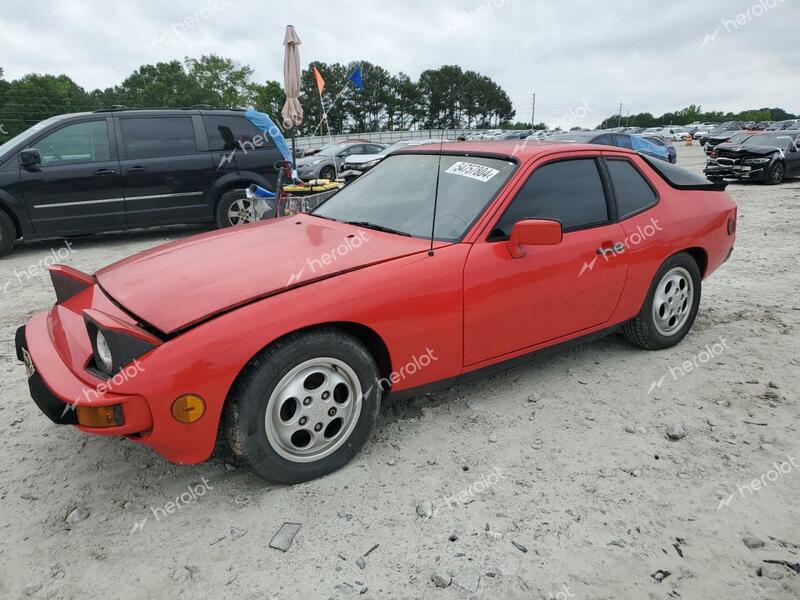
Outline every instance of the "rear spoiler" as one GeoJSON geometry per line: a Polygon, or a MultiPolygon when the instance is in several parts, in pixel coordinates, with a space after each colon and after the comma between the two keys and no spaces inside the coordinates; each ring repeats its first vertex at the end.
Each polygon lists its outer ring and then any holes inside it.
{"type": "Polygon", "coordinates": [[[725,191],[728,183],[724,181],[713,181],[670,163],[639,153],[640,156],[652,167],[654,171],[660,175],[662,179],[675,189],[687,191],[712,191],[721,192],[725,191]]]}

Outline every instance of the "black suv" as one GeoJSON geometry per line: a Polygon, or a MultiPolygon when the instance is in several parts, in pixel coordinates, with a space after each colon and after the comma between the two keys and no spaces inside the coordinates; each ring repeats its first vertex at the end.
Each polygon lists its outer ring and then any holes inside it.
{"type": "Polygon", "coordinates": [[[223,227],[245,221],[249,209],[244,191],[252,182],[274,191],[283,158],[270,136],[252,124],[243,111],[197,107],[189,109],[130,110],[118,108],[57,116],[43,121],[0,146],[0,255],[10,252],[15,240],[77,235],[121,229],[208,222],[223,227]]]}

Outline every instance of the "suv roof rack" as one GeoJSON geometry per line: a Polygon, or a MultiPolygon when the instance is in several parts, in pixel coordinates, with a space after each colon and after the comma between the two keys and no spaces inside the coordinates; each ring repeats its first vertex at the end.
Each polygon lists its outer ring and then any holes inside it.
{"type": "Polygon", "coordinates": [[[98,109],[92,112],[98,113],[107,112],[119,111],[124,110],[128,110],[127,106],[121,105],[112,105],[111,107],[107,107],[98,109]]]}
{"type": "Polygon", "coordinates": [[[207,104],[197,104],[187,107],[149,107],[129,108],[123,105],[115,105],[94,110],[93,113],[99,113],[121,111],[141,111],[164,110],[196,110],[200,109],[205,110],[212,110],[243,111],[247,110],[243,108],[217,107],[207,104]]]}

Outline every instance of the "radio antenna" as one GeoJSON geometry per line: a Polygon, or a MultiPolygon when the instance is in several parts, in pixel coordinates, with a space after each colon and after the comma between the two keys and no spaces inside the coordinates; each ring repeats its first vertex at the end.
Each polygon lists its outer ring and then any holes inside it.
{"type": "Polygon", "coordinates": [[[434,244],[436,220],[436,214],[437,208],[440,179],[443,145],[443,141],[445,129],[442,129],[440,140],[440,145],[437,165],[437,169],[435,187],[435,193],[433,207],[433,213],[431,233],[430,244],[428,256],[434,256],[434,244]]]}

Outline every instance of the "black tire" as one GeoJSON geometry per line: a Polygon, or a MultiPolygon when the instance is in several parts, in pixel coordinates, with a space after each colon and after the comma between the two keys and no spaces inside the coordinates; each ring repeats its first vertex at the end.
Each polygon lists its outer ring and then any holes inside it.
{"type": "Polygon", "coordinates": [[[646,299],[638,315],[633,319],[625,324],[623,330],[626,337],[633,344],[647,350],[656,350],[668,348],[676,345],[684,338],[691,328],[698,312],[701,295],[701,273],[696,261],[688,254],[683,252],[672,256],[660,267],[652,282],[646,299]],[[654,313],[653,307],[659,287],[664,281],[666,275],[676,269],[681,270],[690,276],[692,285],[692,299],[685,322],[678,328],[665,335],[659,330],[654,313]]]}
{"type": "MultiPolygon", "coordinates": [[[[231,450],[264,479],[280,484],[294,484],[324,476],[344,466],[357,454],[367,439],[376,420],[380,404],[379,372],[375,360],[365,346],[355,338],[336,328],[323,328],[289,335],[261,352],[244,370],[232,388],[223,415],[223,424],[231,450]],[[285,457],[279,447],[268,439],[266,420],[269,401],[276,389],[294,369],[308,361],[329,358],[345,363],[356,376],[361,388],[360,412],[352,411],[351,430],[342,432],[332,453],[310,462],[298,462],[285,457]]],[[[303,407],[298,399],[294,404],[300,419],[312,410],[312,406],[303,407]]],[[[329,400],[321,409],[329,414],[331,403],[337,400],[335,390],[329,400]]],[[[308,426],[301,428],[316,439],[317,434],[311,434],[312,423],[308,420],[308,426]]],[[[302,395],[315,393],[304,382],[302,395]]],[[[328,432],[327,426],[320,434],[323,444],[328,432]]],[[[320,402],[326,396],[315,396],[314,402],[320,402]]],[[[321,413],[317,412],[310,420],[316,420],[321,413]]]]}
{"type": "Polygon", "coordinates": [[[217,203],[215,211],[215,223],[218,228],[227,228],[236,224],[232,223],[228,216],[228,212],[232,205],[238,200],[246,198],[246,189],[234,189],[227,192],[223,193],[217,203]]]}
{"type": "Polygon", "coordinates": [[[319,176],[320,179],[328,179],[332,181],[336,179],[336,171],[334,167],[330,165],[327,165],[320,169],[319,176]]]}
{"type": "Polygon", "coordinates": [[[2,210],[0,210],[0,256],[3,256],[11,252],[17,236],[16,229],[12,220],[9,215],[2,210]]]}
{"type": "Polygon", "coordinates": [[[776,161],[769,170],[766,177],[765,182],[768,185],[776,185],[782,183],[785,177],[785,165],[780,161],[776,161]]]}

